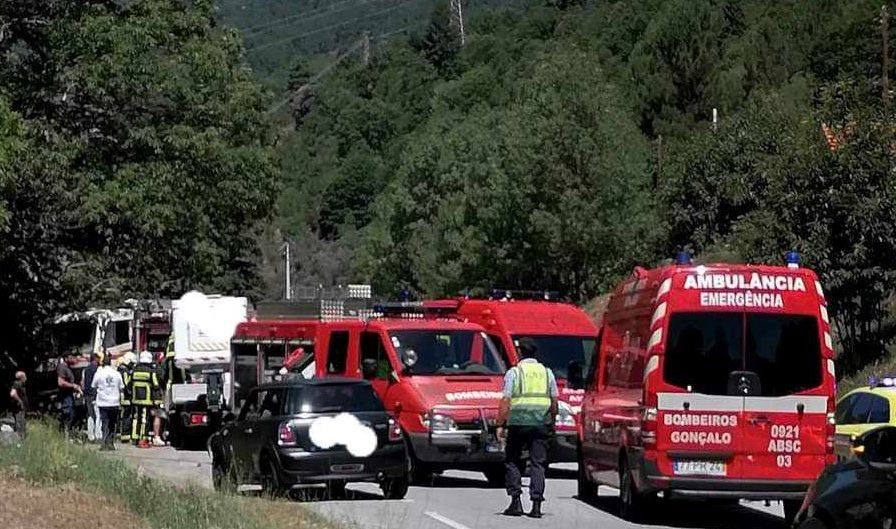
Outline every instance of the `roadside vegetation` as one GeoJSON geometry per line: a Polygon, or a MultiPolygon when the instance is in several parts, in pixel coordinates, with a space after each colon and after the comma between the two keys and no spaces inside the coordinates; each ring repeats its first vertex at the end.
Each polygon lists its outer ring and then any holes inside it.
{"type": "Polygon", "coordinates": [[[866,366],[853,374],[842,378],[838,383],[838,398],[855,389],[863,386],[867,386],[871,377],[881,378],[885,376],[896,376],[896,351],[892,347],[884,357],[866,366]]]}
{"type": "Polygon", "coordinates": [[[211,529],[271,529],[281,527],[292,527],[312,529],[329,529],[337,526],[305,510],[302,506],[284,501],[224,494],[193,487],[179,488],[142,474],[123,461],[106,457],[89,447],[67,443],[54,428],[42,423],[31,424],[28,441],[20,445],[0,446],[0,484],[10,486],[12,491],[22,491],[22,495],[4,492],[3,507],[9,502],[10,512],[34,512],[33,504],[44,500],[48,494],[55,496],[59,507],[21,519],[31,522],[28,526],[71,527],[54,525],[52,518],[69,507],[79,510],[71,519],[102,519],[102,513],[120,516],[109,527],[133,527],[211,529]],[[78,500],[73,507],[66,499],[78,500]]]}

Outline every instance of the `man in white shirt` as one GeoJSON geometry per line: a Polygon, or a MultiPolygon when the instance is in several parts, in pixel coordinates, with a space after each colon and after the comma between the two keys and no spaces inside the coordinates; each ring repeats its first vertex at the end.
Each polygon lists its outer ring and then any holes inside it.
{"type": "Polygon", "coordinates": [[[118,419],[121,392],[124,387],[123,380],[119,371],[111,366],[111,355],[104,355],[102,366],[97,370],[92,382],[92,386],[95,390],[95,400],[100,412],[103,434],[101,450],[114,450],[113,440],[118,419]]]}

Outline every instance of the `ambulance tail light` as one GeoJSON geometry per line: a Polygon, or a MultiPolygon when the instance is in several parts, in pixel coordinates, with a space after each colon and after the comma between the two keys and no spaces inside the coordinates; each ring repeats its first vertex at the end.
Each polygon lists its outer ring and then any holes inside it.
{"type": "Polygon", "coordinates": [[[297,443],[296,437],[291,427],[289,422],[284,422],[279,425],[278,432],[278,446],[295,446],[297,443]]]}
{"type": "Polygon", "coordinates": [[[827,401],[826,426],[826,454],[830,463],[833,458],[835,451],[836,429],[835,408],[834,399],[830,396],[827,401]]]}
{"type": "Polygon", "coordinates": [[[655,447],[657,439],[657,432],[658,422],[657,424],[658,410],[654,407],[646,407],[642,413],[641,430],[641,439],[644,446],[651,447],[655,447]]]}

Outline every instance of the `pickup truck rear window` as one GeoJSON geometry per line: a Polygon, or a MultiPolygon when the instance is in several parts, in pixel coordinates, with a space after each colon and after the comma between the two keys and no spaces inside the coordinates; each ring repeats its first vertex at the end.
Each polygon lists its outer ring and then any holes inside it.
{"type": "Polygon", "coordinates": [[[286,404],[286,414],[311,413],[370,412],[384,411],[384,407],[371,386],[356,384],[325,384],[323,385],[312,385],[290,389],[286,404]]]}

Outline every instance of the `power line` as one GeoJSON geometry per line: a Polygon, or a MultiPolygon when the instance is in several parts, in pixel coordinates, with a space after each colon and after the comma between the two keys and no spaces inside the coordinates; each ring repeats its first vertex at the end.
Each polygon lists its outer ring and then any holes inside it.
{"type": "Polygon", "coordinates": [[[299,40],[305,37],[339,27],[387,13],[406,6],[413,0],[404,0],[399,4],[392,7],[364,15],[338,23],[327,26],[308,32],[303,33],[256,46],[250,47],[246,47],[247,51],[255,51],[299,40]]]}
{"type": "Polygon", "coordinates": [[[303,22],[329,14],[337,13],[354,7],[358,7],[381,0],[343,0],[343,1],[326,7],[281,18],[273,22],[262,24],[242,29],[242,32],[247,34],[253,32],[261,30],[261,31],[289,23],[298,19],[299,22],[303,22]],[[355,4],[344,8],[339,7],[347,4],[355,4]]]}
{"type": "MultiPolygon", "coordinates": [[[[425,24],[428,21],[424,20],[387,32],[371,37],[362,38],[351,47],[341,54],[330,64],[322,69],[299,88],[296,92],[300,92],[309,86],[314,84],[332,70],[345,58],[364,45],[366,40],[378,40],[425,24]]],[[[295,93],[291,93],[282,99],[275,105],[268,109],[268,113],[274,113],[288,103],[295,97],[295,93]]]]}

